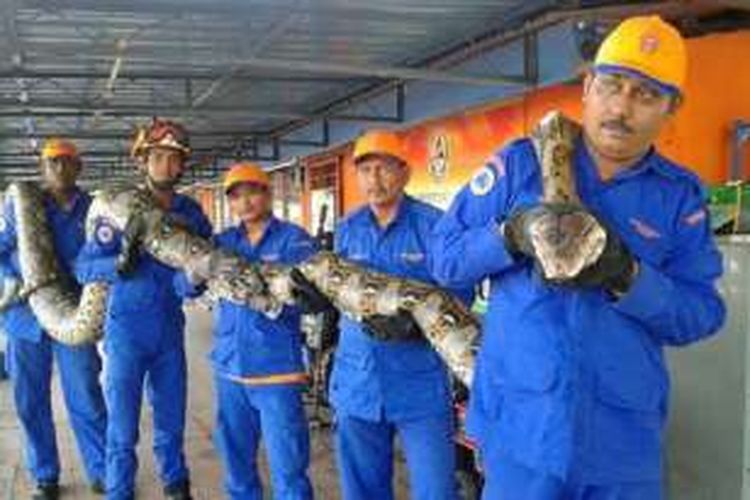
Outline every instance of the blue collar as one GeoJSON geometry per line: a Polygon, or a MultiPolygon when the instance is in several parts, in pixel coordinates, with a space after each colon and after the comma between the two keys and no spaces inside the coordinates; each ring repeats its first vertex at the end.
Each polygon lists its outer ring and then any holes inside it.
{"type": "Polygon", "coordinates": [[[368,204],[364,209],[367,215],[367,219],[372,226],[377,230],[384,233],[396,226],[403,220],[407,218],[413,200],[410,196],[404,193],[398,205],[395,217],[384,227],[380,225],[371,207],[368,204]]]}
{"type": "Polygon", "coordinates": [[[182,195],[179,193],[175,192],[172,197],[170,204],[169,211],[178,212],[186,205],[187,197],[182,195]]]}
{"type": "Polygon", "coordinates": [[[50,193],[45,193],[45,201],[48,209],[55,210],[62,213],[71,214],[77,213],[86,208],[86,204],[87,198],[86,193],[79,188],[75,186],[71,202],[67,207],[63,207],[57,204],[57,203],[50,193]]]}
{"type": "Polygon", "coordinates": [[[606,181],[602,180],[597,166],[583,138],[579,138],[576,144],[575,153],[575,163],[578,167],[576,172],[578,179],[578,185],[579,189],[590,186],[597,187],[603,187],[609,185],[638,176],[658,168],[658,155],[653,146],[635,163],[629,167],[623,168],[616,172],[612,178],[606,181]]]}
{"type": "Polygon", "coordinates": [[[247,237],[247,234],[245,225],[242,221],[237,227],[238,235],[242,242],[253,248],[260,248],[262,245],[279,226],[279,220],[272,214],[267,220],[261,237],[256,245],[253,245],[247,237]]]}

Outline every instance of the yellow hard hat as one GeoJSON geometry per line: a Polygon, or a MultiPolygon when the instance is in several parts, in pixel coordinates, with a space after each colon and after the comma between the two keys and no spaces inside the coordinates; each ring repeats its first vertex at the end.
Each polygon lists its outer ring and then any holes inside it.
{"type": "Polygon", "coordinates": [[[41,151],[41,159],[53,159],[61,157],[65,157],[78,158],[79,155],[77,147],[70,141],[58,138],[50,138],[45,141],[41,151]]]}
{"type": "Polygon", "coordinates": [[[404,164],[408,164],[403,148],[403,143],[401,138],[397,133],[387,130],[371,130],[358,138],[355,143],[353,155],[354,161],[358,162],[366,156],[379,154],[392,156],[401,160],[404,164]]]}
{"type": "Polygon", "coordinates": [[[642,16],[626,19],[613,30],[602,43],[597,53],[594,63],[594,69],[599,72],[622,72],[632,74],[651,81],[667,93],[678,94],[682,92],[687,72],[687,52],[684,39],[676,29],[658,16],[642,16]]]}
{"type": "Polygon", "coordinates": [[[254,184],[266,188],[270,187],[270,177],[259,165],[249,162],[240,162],[232,165],[225,175],[223,182],[223,188],[225,193],[229,193],[233,188],[240,184],[247,183],[254,184]]]}

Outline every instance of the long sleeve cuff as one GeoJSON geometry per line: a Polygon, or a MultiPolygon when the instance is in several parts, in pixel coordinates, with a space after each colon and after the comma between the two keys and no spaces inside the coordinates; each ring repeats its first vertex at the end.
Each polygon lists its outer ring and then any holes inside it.
{"type": "Polygon", "coordinates": [[[670,279],[648,264],[640,262],[638,273],[629,291],[618,300],[614,305],[616,309],[623,313],[638,319],[647,320],[657,316],[667,308],[669,300],[674,300],[674,285],[670,279]]]}

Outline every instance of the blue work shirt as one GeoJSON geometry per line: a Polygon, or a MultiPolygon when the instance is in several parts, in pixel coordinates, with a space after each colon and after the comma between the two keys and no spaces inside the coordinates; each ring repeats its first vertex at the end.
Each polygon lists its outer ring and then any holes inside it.
{"type": "MultiPolygon", "coordinates": [[[[447,412],[450,407],[449,384],[445,365],[427,341],[381,341],[373,338],[363,331],[363,325],[342,314],[340,322],[340,338],[336,351],[331,386],[331,400],[338,413],[373,421],[407,419],[447,412]]],[[[442,214],[439,209],[405,195],[393,221],[382,229],[369,206],[359,208],[340,222],[335,231],[335,252],[342,257],[373,270],[434,284],[431,272],[431,230],[442,214]]],[[[468,299],[472,292],[464,292],[462,296],[468,299]]]]}
{"type": "MultiPolygon", "coordinates": [[[[85,218],[92,199],[87,193],[77,190],[69,207],[63,208],[49,195],[45,195],[44,208],[47,220],[51,228],[58,262],[62,271],[69,274],[71,280],[75,283],[71,268],[76,257],[85,239],[85,218]]],[[[3,331],[13,337],[38,342],[42,336],[42,327],[37,321],[28,303],[24,301],[9,306],[0,316],[3,331]]],[[[21,272],[18,257],[16,219],[12,203],[6,202],[0,234],[0,267],[3,275],[15,277],[21,281],[21,272]]]]}
{"type": "MultiPolygon", "coordinates": [[[[97,221],[93,237],[83,247],[76,262],[76,273],[80,282],[104,281],[111,283],[110,293],[105,324],[105,349],[123,349],[130,352],[155,353],[183,344],[185,318],[182,309],[182,299],[199,295],[203,290],[191,284],[183,272],[162,264],[145,252],[139,256],[139,262],[133,274],[125,279],[116,272],[116,260],[121,248],[121,232],[116,230],[105,221],[97,221]]],[[[189,229],[200,237],[211,238],[211,226],[198,203],[186,195],[175,194],[168,212],[175,222],[189,229]]]]}
{"type": "Polygon", "coordinates": [[[491,290],[468,416],[469,431],[485,446],[501,447],[512,458],[531,468],[589,484],[606,484],[657,479],[660,473],[662,430],[667,413],[669,384],[662,346],[685,345],[707,337],[721,328],[726,311],[714,283],[723,271],[721,257],[712,238],[701,184],[697,177],[651,150],[636,164],[607,181],[601,180],[596,166],[582,140],[576,145],[574,167],[578,191],[584,204],[621,238],[639,262],[639,271],[630,291],[617,301],[604,289],[576,289],[544,284],[528,258],[514,259],[506,250],[497,225],[514,210],[540,203],[542,190],[540,171],[530,140],[518,140],[496,154],[459,194],[435,231],[435,274],[446,286],[468,285],[490,277],[491,290]]]}
{"type": "MultiPolygon", "coordinates": [[[[235,377],[252,377],[305,372],[302,360],[302,338],[300,328],[300,309],[286,305],[277,319],[271,319],[258,311],[220,299],[214,311],[214,342],[210,358],[214,368],[219,374],[235,377]]],[[[228,229],[215,237],[217,246],[228,250],[252,263],[274,263],[288,265],[295,265],[307,259],[317,251],[317,245],[304,229],[296,225],[270,217],[261,238],[255,246],[247,239],[245,227],[241,224],[228,229]]]]}

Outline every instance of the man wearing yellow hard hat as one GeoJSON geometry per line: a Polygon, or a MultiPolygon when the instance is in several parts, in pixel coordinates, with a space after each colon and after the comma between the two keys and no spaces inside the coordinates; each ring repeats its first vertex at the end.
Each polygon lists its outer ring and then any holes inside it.
{"type": "MultiPolygon", "coordinates": [[[[105,451],[106,411],[99,379],[101,361],[94,345],[72,346],[59,343],[42,330],[27,301],[19,298],[2,311],[0,318],[3,330],[8,336],[8,363],[16,410],[24,431],[26,465],[36,486],[33,499],[50,500],[59,498],[60,466],[52,411],[51,388],[53,357],[57,362],[64,399],[87,477],[96,493],[103,493],[105,474],[105,451]]],[[[84,225],[91,198],[75,185],[82,167],[77,147],[70,141],[53,138],[44,142],[40,156],[41,179],[45,195],[44,213],[51,229],[54,247],[61,268],[67,275],[62,277],[74,293],[79,288],[72,273],[73,263],[84,241],[84,225]]],[[[0,273],[22,282],[18,254],[18,221],[11,205],[7,204],[0,222],[0,273]]]]}
{"type": "MultiPolygon", "coordinates": [[[[449,382],[445,366],[407,310],[393,316],[372,315],[356,321],[343,315],[339,323],[340,333],[330,387],[330,399],[336,414],[335,441],[343,498],[348,500],[393,498],[394,437],[398,435],[402,444],[410,477],[411,498],[418,500],[455,499],[453,428],[449,382]]],[[[373,130],[360,137],[355,143],[353,156],[358,186],[367,203],[350,213],[335,229],[334,250],[338,255],[368,268],[397,276],[433,283],[431,275],[431,231],[441,214],[440,210],[404,193],[411,169],[401,136],[391,130],[373,130]]],[[[471,291],[464,291],[463,296],[468,299],[471,291]]]]}
{"type": "MultiPolygon", "coordinates": [[[[227,498],[236,499],[264,498],[257,466],[257,457],[261,437],[267,452],[274,498],[311,499],[313,493],[307,474],[309,463],[309,437],[307,420],[302,401],[302,392],[307,380],[302,358],[302,336],[300,328],[300,307],[285,306],[278,316],[272,318],[246,307],[221,299],[214,310],[214,343],[210,358],[215,372],[216,416],[215,439],[224,468],[224,486],[227,498]]],[[[225,175],[223,185],[230,210],[239,223],[217,235],[215,241],[218,247],[229,251],[249,262],[295,265],[313,255],[317,249],[315,242],[302,228],[274,217],[271,210],[272,198],[269,175],[257,164],[241,162],[232,166],[225,175]]],[[[303,312],[317,312],[317,307],[302,307],[303,312]]]]}
{"type": "Polygon", "coordinates": [[[479,444],[485,475],[484,500],[632,499],[660,500],[663,429],[667,414],[669,384],[663,346],[683,346],[715,334],[725,319],[725,308],[714,284],[722,272],[721,259],[711,235],[701,182],[693,173],[658,154],[652,142],[679,107],[685,85],[687,58],[685,42],[676,29],[656,16],[627,18],[605,39],[583,84],[583,134],[575,143],[572,165],[583,212],[595,216],[607,234],[601,255],[573,278],[550,282],[538,271],[537,240],[530,237],[530,227],[539,212],[542,178],[532,141],[523,138],[499,150],[463,189],[435,230],[435,273],[445,285],[472,284],[488,278],[492,285],[468,413],[467,429],[479,444]]]}

